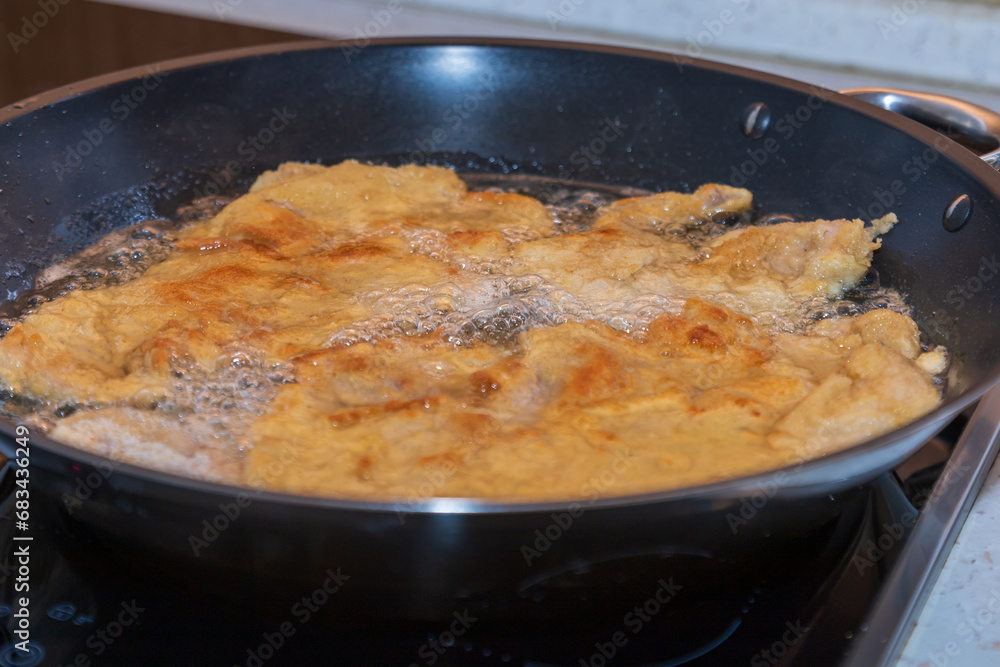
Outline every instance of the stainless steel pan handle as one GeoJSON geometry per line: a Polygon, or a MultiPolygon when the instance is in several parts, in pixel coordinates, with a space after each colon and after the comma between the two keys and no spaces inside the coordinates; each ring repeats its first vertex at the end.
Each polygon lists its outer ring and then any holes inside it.
{"type": "MultiPolygon", "coordinates": [[[[981,400],[959,441],[944,473],[936,485],[899,558],[898,565],[892,572],[877,606],[870,614],[867,633],[852,649],[850,664],[890,665],[898,660],[931,588],[935,582],[1000,449],[1000,387],[994,386],[981,400]]],[[[892,89],[858,88],[841,92],[917,121],[947,136],[974,152],[994,169],[1000,170],[1000,115],[989,109],[948,96],[892,89]]]]}
{"type": "Polygon", "coordinates": [[[840,91],[841,93],[852,96],[921,123],[945,135],[976,153],[993,168],[1000,170],[1000,114],[981,106],[943,95],[884,88],[858,88],[840,91]]]}

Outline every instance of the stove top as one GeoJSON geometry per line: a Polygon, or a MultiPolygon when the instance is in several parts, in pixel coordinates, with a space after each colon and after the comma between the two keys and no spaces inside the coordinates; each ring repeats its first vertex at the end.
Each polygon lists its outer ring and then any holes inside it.
{"type": "Polygon", "coordinates": [[[0,667],[32,665],[64,666],[178,664],[260,667],[275,665],[505,665],[529,667],[603,667],[607,665],[845,665],[864,648],[875,611],[899,591],[889,590],[902,569],[899,562],[925,504],[934,499],[966,419],[961,417],[899,468],[868,485],[839,516],[782,549],[749,574],[727,562],[706,562],[707,555],[695,552],[636,557],[630,564],[630,579],[579,596],[549,595],[566,582],[551,579],[523,591],[519,603],[538,607],[528,621],[488,620],[474,599],[447,619],[432,623],[352,618],[328,603],[338,585],[336,572],[317,590],[278,596],[242,590],[221,597],[200,588],[180,572],[150,571],[138,555],[109,548],[96,537],[75,535],[68,541],[58,517],[32,513],[30,639],[27,653],[15,648],[19,541],[14,541],[14,473],[9,463],[0,482],[0,544],[6,544],[0,563],[0,667]],[[686,596],[684,584],[697,581],[686,596]]]}

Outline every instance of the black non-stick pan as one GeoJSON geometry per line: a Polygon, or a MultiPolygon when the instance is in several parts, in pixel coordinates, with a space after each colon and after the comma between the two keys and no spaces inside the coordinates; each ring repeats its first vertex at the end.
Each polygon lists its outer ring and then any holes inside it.
{"type": "MultiPolygon", "coordinates": [[[[197,196],[245,188],[255,174],[289,159],[333,163],[349,158],[394,164],[413,162],[449,165],[465,173],[521,174],[577,184],[687,190],[710,181],[751,188],[763,214],[791,215],[798,219],[857,217],[869,220],[891,210],[903,221],[885,237],[873,267],[879,281],[903,291],[928,339],[947,346],[952,358],[945,401],[937,411],[899,430],[834,455],[774,473],[644,496],[605,498],[572,510],[568,503],[503,504],[461,499],[434,499],[410,506],[254,492],[109,462],[30,432],[30,459],[32,506],[72,534],[95,537],[148,558],[148,566],[241,586],[244,596],[286,585],[312,588],[337,567],[351,578],[336,599],[353,613],[448,617],[458,601],[474,599],[495,611],[527,591],[597,591],[608,582],[625,582],[638,563],[683,554],[745,563],[831,521],[866,492],[862,486],[905,458],[997,381],[1000,352],[1000,266],[1000,177],[966,148],[917,123],[831,91],[734,67],[626,49],[487,40],[377,41],[362,49],[314,43],[230,52],[136,69],[69,86],[0,111],[0,295],[14,300],[53,257],[80,249],[108,232],[149,218],[168,217],[197,196]]],[[[0,419],[5,454],[14,458],[17,423],[0,419]]]]}

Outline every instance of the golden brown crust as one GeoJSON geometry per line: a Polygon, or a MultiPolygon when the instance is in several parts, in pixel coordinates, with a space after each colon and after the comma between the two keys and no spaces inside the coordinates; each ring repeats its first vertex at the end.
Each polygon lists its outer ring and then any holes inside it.
{"type": "Polygon", "coordinates": [[[0,379],[20,393],[51,401],[89,404],[52,431],[59,439],[117,458],[212,479],[303,494],[404,501],[436,495],[524,499],[563,499],[651,491],[711,481],[784,465],[804,450],[820,455],[886,432],[931,410],[940,399],[926,369],[941,368],[941,360],[922,355],[917,327],[907,315],[882,310],[796,329],[760,323],[761,311],[796,322],[807,299],[839,294],[862,277],[893,217],[867,229],[860,221],[826,220],[735,230],[698,249],[667,233],[746,213],[753,203],[749,192],[711,183],[691,194],[669,193],[618,201],[602,210],[591,228],[561,234],[547,209],[534,199],[515,194],[471,193],[452,171],[435,167],[376,167],[349,161],[330,168],[290,163],[262,176],[252,189],[213,219],[183,228],[169,257],[127,284],[72,293],[40,307],[0,340],[0,379]],[[207,412],[180,375],[210,384],[228,376],[240,407],[207,412]],[[244,367],[264,386],[247,391],[244,367]],[[279,385],[259,378],[274,371],[286,382],[279,385]]]}
{"type": "Polygon", "coordinates": [[[607,228],[634,231],[676,231],[712,220],[721,220],[748,212],[752,205],[752,194],[747,190],[719,184],[704,184],[693,193],[665,192],[649,196],[623,199],[613,203],[604,209],[593,225],[596,229],[607,228]]]}

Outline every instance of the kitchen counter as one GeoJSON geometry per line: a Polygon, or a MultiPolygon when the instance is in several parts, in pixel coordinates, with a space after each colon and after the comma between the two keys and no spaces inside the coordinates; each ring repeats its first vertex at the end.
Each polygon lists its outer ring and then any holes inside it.
{"type": "MultiPolygon", "coordinates": [[[[636,1],[612,4],[611,0],[566,0],[536,3],[508,0],[427,0],[420,2],[293,0],[117,0],[113,3],[333,38],[400,37],[423,35],[492,36],[566,40],[678,51],[775,73],[835,89],[870,86],[904,87],[953,95],[1000,111],[1000,50],[983,48],[1000,24],[1000,7],[912,0],[867,2],[848,0],[819,3],[793,3],[789,0],[714,0],[698,3],[636,1]],[[853,69],[875,63],[878,69],[853,69]]],[[[1000,516],[1000,464],[994,465],[934,587],[897,665],[908,667],[982,666],[1000,664],[1000,516]]]]}
{"type": "Polygon", "coordinates": [[[930,594],[913,632],[898,663],[899,667],[993,667],[1000,663],[1000,542],[997,538],[1000,533],[1000,459],[993,466],[930,594]]]}

